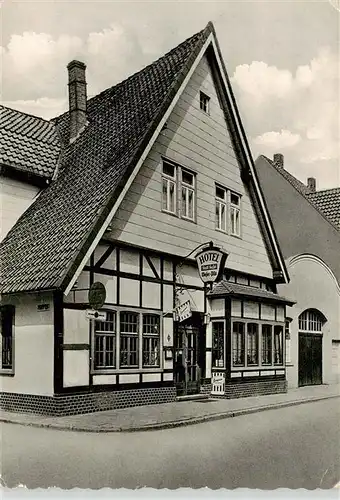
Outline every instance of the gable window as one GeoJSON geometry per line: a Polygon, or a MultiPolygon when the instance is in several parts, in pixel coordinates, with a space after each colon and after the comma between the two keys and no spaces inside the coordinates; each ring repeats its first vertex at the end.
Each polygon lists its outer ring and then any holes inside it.
{"type": "Polygon", "coordinates": [[[210,98],[208,95],[201,91],[200,94],[200,109],[204,111],[205,113],[209,114],[210,109],[210,98]]]}
{"type": "Polygon", "coordinates": [[[234,236],[241,236],[241,216],[240,212],[241,200],[241,196],[221,186],[217,185],[215,187],[215,203],[216,225],[216,229],[230,234],[234,236]]]}
{"type": "Polygon", "coordinates": [[[216,193],[215,191],[216,198],[215,202],[216,214],[216,229],[226,232],[227,230],[227,190],[216,185],[216,193]]]}
{"type": "Polygon", "coordinates": [[[196,176],[193,172],[165,160],[163,161],[162,178],[162,210],[166,212],[194,222],[196,214],[196,176]]]}
{"type": "Polygon", "coordinates": [[[2,306],[0,309],[1,319],[0,317],[1,333],[0,337],[1,345],[1,370],[8,370],[12,371],[14,367],[14,345],[13,334],[14,312],[14,307],[10,306],[2,306]]]}
{"type": "Polygon", "coordinates": [[[230,195],[230,230],[232,235],[236,236],[240,236],[240,196],[236,194],[231,192],[230,195]]]}
{"type": "Polygon", "coordinates": [[[181,190],[182,194],[181,215],[182,217],[190,220],[194,220],[194,215],[195,193],[195,177],[192,173],[182,169],[182,177],[181,190]]]}
{"type": "Polygon", "coordinates": [[[162,183],[162,209],[167,212],[175,214],[176,212],[176,202],[177,180],[177,175],[176,168],[174,165],[167,162],[163,162],[162,183]]]}

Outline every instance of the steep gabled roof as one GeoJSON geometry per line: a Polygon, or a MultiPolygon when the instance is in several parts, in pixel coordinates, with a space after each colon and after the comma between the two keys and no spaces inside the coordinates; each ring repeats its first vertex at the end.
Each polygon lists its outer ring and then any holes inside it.
{"type": "Polygon", "coordinates": [[[327,221],[339,230],[340,228],[340,188],[336,188],[319,191],[313,191],[290,173],[284,168],[277,165],[275,162],[263,155],[258,158],[263,158],[293,186],[296,190],[310,202],[313,206],[327,221]]]}
{"type": "MultiPolygon", "coordinates": [[[[191,37],[164,56],[131,77],[88,101],[88,125],[75,142],[64,148],[56,178],[21,217],[1,244],[1,291],[5,293],[43,289],[59,289],[67,292],[105,230],[175,104],[203,53],[210,47],[215,57],[221,58],[213,26],[210,22],[205,29],[191,37]]],[[[251,193],[273,265],[281,280],[287,281],[287,271],[267,212],[263,203],[248,145],[240,121],[228,78],[222,61],[218,67],[224,82],[224,92],[230,128],[235,139],[235,148],[248,179],[252,186],[251,193]]],[[[66,145],[68,132],[68,113],[54,120],[66,145]]]]}
{"type": "Polygon", "coordinates": [[[340,188],[335,188],[313,192],[306,193],[306,197],[321,211],[325,214],[328,219],[340,230],[340,188]]]}
{"type": "Polygon", "coordinates": [[[31,175],[40,176],[48,179],[52,177],[60,151],[60,143],[55,125],[54,124],[41,118],[34,116],[15,110],[0,105],[0,165],[8,171],[13,169],[31,175]]]}

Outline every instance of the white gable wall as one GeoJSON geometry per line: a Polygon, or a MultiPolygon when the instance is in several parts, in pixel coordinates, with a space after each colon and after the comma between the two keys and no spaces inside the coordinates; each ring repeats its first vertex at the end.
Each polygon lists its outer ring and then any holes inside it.
{"type": "Polygon", "coordinates": [[[116,214],[112,223],[111,237],[125,242],[155,249],[177,255],[184,256],[200,244],[212,240],[223,247],[230,254],[226,265],[233,269],[272,278],[272,270],[248,192],[240,177],[240,171],[216,92],[207,59],[203,57],[168,120],[166,128],[161,132],[116,214]],[[197,173],[197,223],[189,222],[161,211],[162,204],[162,156],[167,158],[197,173]],[[215,230],[215,182],[242,195],[242,238],[233,237],[215,230]],[[203,113],[199,105],[199,95],[200,89],[210,96],[210,114],[203,113]]]}
{"type": "Polygon", "coordinates": [[[0,211],[1,215],[0,226],[0,241],[3,240],[9,231],[14,225],[19,218],[31,204],[39,191],[39,188],[16,180],[5,177],[1,177],[0,182],[0,211]]]}

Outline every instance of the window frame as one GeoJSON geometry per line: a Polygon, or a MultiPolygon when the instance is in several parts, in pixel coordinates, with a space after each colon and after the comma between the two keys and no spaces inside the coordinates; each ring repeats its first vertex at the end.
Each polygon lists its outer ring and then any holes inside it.
{"type": "Polygon", "coordinates": [[[239,316],[231,316],[231,369],[234,371],[252,369],[257,370],[262,369],[272,369],[280,367],[284,368],[285,364],[285,354],[284,333],[285,323],[280,321],[256,319],[239,316]],[[236,323],[243,324],[244,348],[244,357],[243,364],[236,364],[234,361],[235,358],[234,353],[234,324],[236,323]],[[257,324],[257,364],[249,363],[248,358],[249,345],[248,344],[248,324],[257,324]],[[263,326],[267,325],[271,327],[271,363],[263,362],[263,326]],[[274,362],[275,360],[274,332],[276,327],[280,327],[282,331],[282,341],[280,346],[281,350],[281,362],[274,362]]]}
{"type": "Polygon", "coordinates": [[[176,163],[164,157],[162,159],[162,172],[161,174],[162,178],[161,211],[165,213],[193,223],[197,223],[197,173],[191,169],[176,163]],[[174,186],[174,211],[169,209],[169,186],[171,182],[174,186]],[[174,175],[172,176],[164,172],[164,165],[170,165],[174,170],[174,175]],[[166,208],[163,207],[164,195],[163,186],[166,181],[167,204],[166,208]],[[183,181],[183,173],[192,176],[192,184],[183,181]],[[192,192],[192,217],[190,216],[189,203],[189,192],[192,192]],[[183,209],[183,190],[185,190],[186,196],[186,206],[184,211],[183,209]]]}
{"type": "Polygon", "coordinates": [[[200,91],[199,97],[200,105],[200,110],[204,112],[205,114],[210,115],[210,105],[211,97],[201,90],[200,91]]]}
{"type": "MultiPolygon", "coordinates": [[[[212,369],[224,369],[226,365],[226,329],[225,320],[219,319],[212,319],[211,324],[212,322],[212,330],[211,328],[212,336],[212,357],[211,361],[212,365],[212,369]],[[216,347],[214,345],[214,325],[217,324],[222,325],[222,346],[221,345],[219,340],[216,347]],[[214,364],[215,359],[214,358],[215,353],[217,353],[221,351],[222,349],[222,361],[223,363],[216,366],[214,364]]],[[[221,357],[219,357],[220,361],[221,357]]]]}
{"type": "Polygon", "coordinates": [[[242,212],[241,208],[242,198],[241,194],[235,192],[235,191],[216,182],[215,183],[215,230],[234,237],[240,238],[242,237],[241,228],[242,216],[242,212]],[[238,213],[238,231],[233,231],[233,222],[232,218],[234,213],[238,213]],[[222,218],[221,216],[222,206],[225,211],[225,221],[224,228],[220,223],[222,218]],[[224,192],[224,197],[223,199],[217,195],[217,190],[219,189],[224,192]],[[238,199],[238,205],[231,202],[232,196],[236,196],[238,199]],[[218,217],[216,216],[218,211],[218,217]]]}
{"type": "Polygon", "coordinates": [[[115,352],[116,356],[115,367],[96,367],[95,362],[96,353],[95,350],[96,345],[95,330],[95,321],[91,320],[91,375],[130,373],[158,372],[163,370],[163,359],[162,355],[163,349],[163,327],[162,312],[158,310],[134,308],[126,306],[116,306],[112,308],[104,308],[100,310],[107,313],[114,313],[116,317],[115,352]],[[143,334],[143,318],[148,315],[153,315],[159,317],[159,330],[157,334],[153,334],[151,338],[158,339],[158,365],[147,365],[143,364],[143,339],[149,337],[143,334]],[[121,365],[121,338],[133,337],[137,339],[137,365],[121,365]],[[138,323],[137,333],[129,332],[121,333],[121,313],[136,314],[138,323]]]}
{"type": "Polygon", "coordinates": [[[15,367],[15,307],[11,305],[4,305],[0,307],[0,339],[1,347],[0,370],[0,374],[5,375],[14,375],[15,367]],[[10,360],[10,366],[4,366],[3,362],[5,354],[9,350],[10,360]],[[8,350],[4,348],[4,338],[9,339],[10,346],[8,350]],[[10,329],[9,336],[6,331],[6,330],[9,325],[10,329]]]}

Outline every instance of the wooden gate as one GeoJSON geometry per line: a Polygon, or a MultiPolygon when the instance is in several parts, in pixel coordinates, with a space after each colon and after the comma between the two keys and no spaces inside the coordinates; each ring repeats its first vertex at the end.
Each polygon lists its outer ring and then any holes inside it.
{"type": "Polygon", "coordinates": [[[309,333],[299,333],[299,386],[314,385],[322,384],[322,335],[320,335],[309,333]]]}

